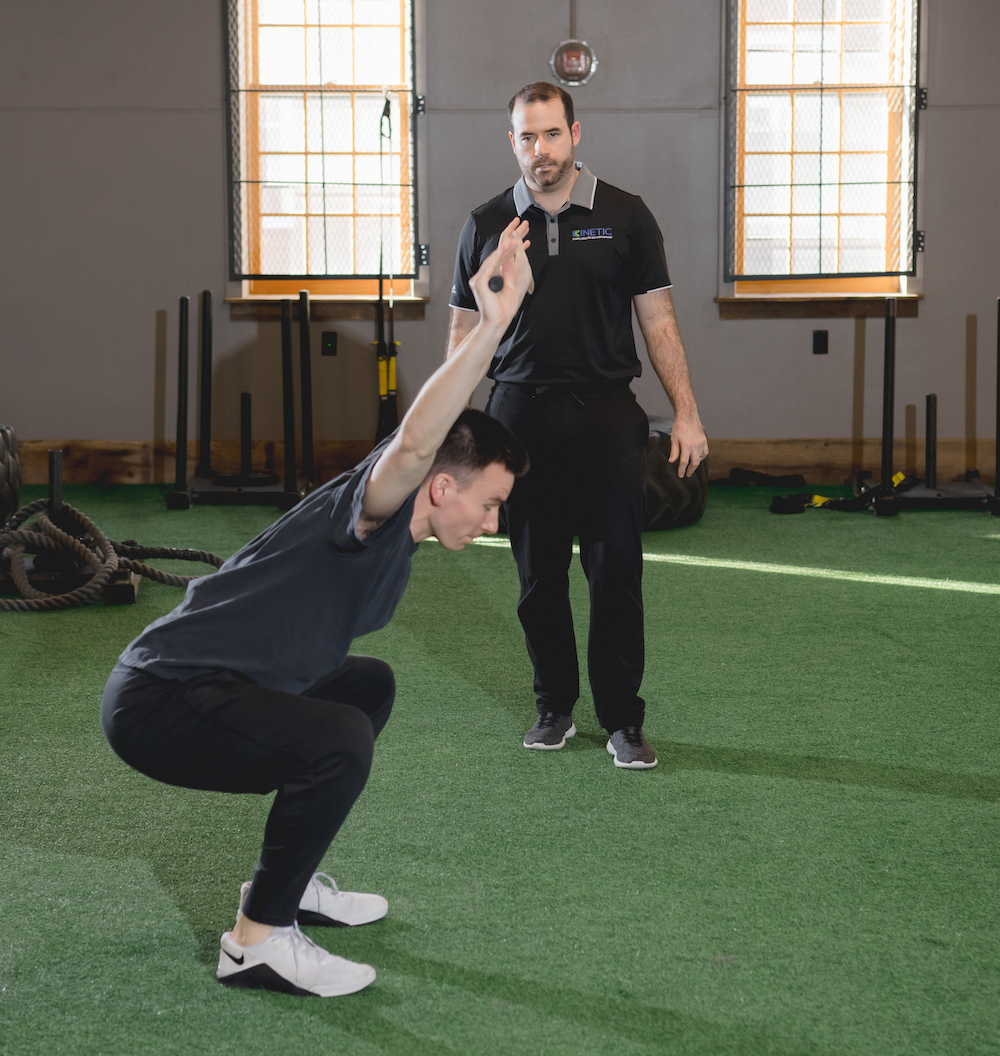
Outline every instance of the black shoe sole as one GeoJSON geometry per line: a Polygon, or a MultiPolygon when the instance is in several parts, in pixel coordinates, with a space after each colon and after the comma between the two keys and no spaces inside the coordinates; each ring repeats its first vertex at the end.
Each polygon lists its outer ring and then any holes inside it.
{"type": "Polygon", "coordinates": [[[299,924],[330,927],[347,927],[352,926],[345,922],[336,920],[317,912],[301,909],[298,910],[296,919],[299,924]]]}
{"type": "Polygon", "coordinates": [[[269,965],[259,964],[240,972],[219,978],[220,983],[231,988],[259,990],[269,990],[307,997],[319,996],[307,990],[301,989],[274,971],[269,965]]]}

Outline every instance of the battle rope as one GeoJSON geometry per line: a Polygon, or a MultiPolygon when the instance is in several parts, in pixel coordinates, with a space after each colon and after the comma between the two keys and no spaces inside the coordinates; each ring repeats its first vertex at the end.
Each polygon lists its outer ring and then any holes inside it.
{"type": "Polygon", "coordinates": [[[0,529],[0,564],[10,560],[10,576],[24,599],[0,599],[0,611],[48,611],[86,605],[100,595],[115,572],[121,567],[168,585],[183,587],[198,576],[177,576],[151,567],[137,558],[162,558],[204,562],[218,569],[225,559],[209,552],[190,549],[143,547],[131,540],[119,543],[109,540],[94,523],[73,507],[63,502],[62,510],[67,521],[74,521],[90,538],[90,545],[83,539],[67,533],[53,524],[48,515],[48,499],[41,499],[23,508],[0,529]],[[39,553],[43,551],[69,551],[93,570],[93,576],[82,586],[62,594],[52,594],[38,590],[30,585],[24,561],[25,552],[39,553]],[[35,523],[25,528],[20,526],[37,514],[35,523]]]}

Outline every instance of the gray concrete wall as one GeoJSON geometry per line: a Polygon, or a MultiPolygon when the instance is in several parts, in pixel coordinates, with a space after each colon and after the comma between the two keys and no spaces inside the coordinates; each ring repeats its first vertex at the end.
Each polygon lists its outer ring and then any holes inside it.
{"type": "MultiPolygon", "coordinates": [[[[249,386],[255,397],[255,435],[281,437],[277,324],[231,323],[221,301],[226,290],[225,137],[223,102],[223,31],[220,5],[202,0],[97,0],[75,5],[58,0],[0,0],[0,418],[29,438],[148,439],[172,434],[178,296],[215,290],[216,435],[236,436],[238,391],[249,386]]],[[[584,133],[578,155],[601,178],[643,195],[663,226],[681,326],[706,427],[714,437],[843,437],[851,433],[854,325],[851,320],[720,321],[714,298],[718,291],[721,4],[688,0],[578,1],[577,33],[592,44],[601,63],[591,83],[573,91],[584,133]],[[811,355],[811,330],[830,330],[830,355],[811,355]]],[[[990,0],[925,0],[924,75],[931,106],[922,116],[921,224],[927,237],[920,319],[899,321],[898,436],[903,432],[903,406],[938,391],[940,436],[965,435],[968,315],[978,317],[978,434],[992,436],[1000,217],[994,199],[1000,165],[1000,78],[996,77],[1000,5],[990,0]]],[[[548,77],[548,55],[569,34],[570,2],[426,0],[426,150],[419,161],[429,200],[419,235],[432,252],[432,298],[425,321],[399,324],[401,393],[404,404],[441,358],[455,241],[468,210],[512,183],[518,172],[506,138],[505,101],[521,83],[548,77]]],[[[376,396],[370,324],[343,323],[337,359],[315,359],[317,437],[355,440],[374,433],[376,396]]],[[[879,432],[881,324],[869,321],[865,433],[879,432]]],[[[668,403],[649,372],[636,385],[646,409],[662,414],[668,403]]]]}

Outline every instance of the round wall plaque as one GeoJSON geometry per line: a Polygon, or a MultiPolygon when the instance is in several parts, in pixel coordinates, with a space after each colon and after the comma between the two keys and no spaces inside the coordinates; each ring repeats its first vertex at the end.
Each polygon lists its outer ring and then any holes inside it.
{"type": "Polygon", "coordinates": [[[568,40],[563,42],[553,51],[550,61],[550,66],[555,76],[564,84],[573,86],[587,83],[598,65],[598,61],[589,45],[583,40],[568,40]]]}

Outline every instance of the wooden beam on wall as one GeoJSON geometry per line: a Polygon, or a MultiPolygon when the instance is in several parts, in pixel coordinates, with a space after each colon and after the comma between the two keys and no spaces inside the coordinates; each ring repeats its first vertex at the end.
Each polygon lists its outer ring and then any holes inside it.
{"type": "MultiPolygon", "coordinates": [[[[858,470],[870,470],[877,480],[881,471],[881,438],[773,439],[721,439],[709,440],[709,471],[711,479],[725,478],[735,466],[775,475],[802,474],[807,484],[841,484],[849,482],[858,470]]],[[[994,441],[981,439],[976,442],[975,465],[967,465],[967,443],[965,438],[939,438],[937,444],[938,479],[943,482],[961,480],[967,469],[978,469],[984,480],[994,483],[994,441]]],[[[908,453],[906,436],[894,439],[893,465],[896,469],[915,468],[920,476],[924,470],[924,447],[922,438],[916,445],[916,466],[904,467],[908,453]]]]}
{"type": "MultiPolygon", "coordinates": [[[[63,481],[68,484],[174,483],[175,442],[45,439],[18,441],[23,484],[48,484],[48,451],[55,448],[63,450],[63,481]]],[[[354,466],[369,453],[374,445],[372,440],[316,440],[314,444],[314,459],[322,481],[328,480],[344,469],[354,466]]],[[[240,441],[233,439],[211,441],[212,469],[217,472],[240,472],[240,441]]],[[[280,473],[284,458],[284,444],[280,441],[254,441],[252,451],[253,466],[257,469],[276,468],[280,473]]],[[[197,461],[197,445],[193,440],[189,443],[188,476],[193,477],[197,461]]]]}
{"type": "MultiPolygon", "coordinates": [[[[850,481],[857,470],[868,469],[878,476],[881,463],[880,438],[827,438],[823,439],[743,438],[711,438],[709,464],[711,479],[726,478],[734,466],[775,475],[802,474],[808,484],[841,484],[850,481]]],[[[174,442],[45,439],[18,441],[24,484],[47,484],[48,475],[48,449],[63,449],[64,482],[71,484],[173,483],[174,442]]],[[[938,473],[940,481],[960,480],[967,469],[978,469],[985,481],[994,482],[994,440],[981,438],[975,441],[975,465],[967,466],[968,438],[938,439],[938,473]]],[[[315,460],[323,482],[359,462],[374,446],[371,440],[319,440],[315,442],[315,460]]],[[[924,472],[924,449],[922,439],[914,445],[913,436],[896,438],[894,445],[894,467],[924,472]],[[916,455],[916,466],[904,466],[904,462],[916,455]]],[[[238,472],[240,461],[239,440],[213,440],[211,450],[213,469],[218,472],[238,472]]],[[[254,441],[253,458],[254,468],[282,467],[284,452],[282,441],[254,441]]],[[[188,476],[193,476],[197,459],[196,443],[189,444],[188,476]]]]}
{"type": "MultiPolygon", "coordinates": [[[[310,317],[311,321],[346,320],[375,321],[377,314],[377,303],[376,299],[352,300],[326,300],[316,297],[310,299],[310,317]]],[[[281,299],[292,299],[292,317],[298,319],[298,299],[275,297],[258,297],[253,298],[227,298],[226,302],[230,308],[230,321],[270,321],[281,320],[281,299]]],[[[395,320],[400,321],[424,320],[426,299],[397,298],[394,303],[395,320]]]]}
{"type": "MultiPolygon", "coordinates": [[[[812,298],[800,297],[783,298],[774,296],[753,297],[744,295],[733,297],[715,297],[719,307],[719,318],[723,320],[844,318],[884,318],[886,295],[863,297],[841,297],[829,296],[812,298]]],[[[920,295],[897,296],[897,316],[901,318],[918,318],[920,295]]]]}

